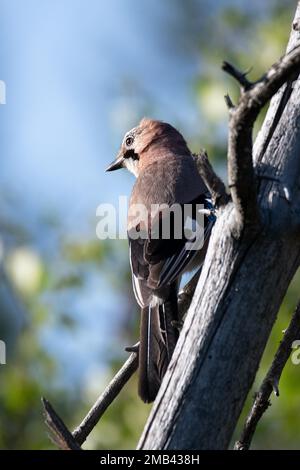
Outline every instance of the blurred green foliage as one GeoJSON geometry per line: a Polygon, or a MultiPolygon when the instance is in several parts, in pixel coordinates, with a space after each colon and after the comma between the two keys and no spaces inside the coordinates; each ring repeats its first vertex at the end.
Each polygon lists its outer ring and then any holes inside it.
{"type": "MultiPolygon", "coordinates": [[[[131,292],[126,242],[112,243],[90,239],[75,241],[63,235],[59,239],[59,257],[64,269],[56,269],[54,264],[40,254],[24,227],[2,220],[0,235],[6,240],[5,265],[9,294],[14,300],[15,316],[2,306],[1,332],[10,338],[7,346],[9,366],[0,366],[0,448],[44,449],[52,447],[46,432],[41,413],[40,397],[45,394],[71,428],[76,426],[126,357],[118,348],[116,335],[114,352],[110,354],[110,361],[105,372],[95,373],[87,383],[81,383],[76,390],[55,381],[60,364],[45,348],[40,339],[40,332],[49,322],[49,308],[44,294],[70,291],[79,294],[85,283],[85,277],[90,270],[98,270],[104,273],[112,289],[128,298],[119,334],[129,342],[136,342],[138,327],[132,312],[137,311],[131,292]],[[17,275],[24,264],[31,269],[17,275]],[[126,316],[126,308],[131,314],[126,316]],[[117,270],[118,276],[112,274],[117,270]]],[[[211,12],[203,3],[190,0],[183,2],[173,0],[170,4],[177,16],[178,30],[166,31],[175,50],[189,53],[192,60],[201,60],[199,72],[190,85],[199,114],[201,125],[190,132],[189,141],[193,150],[197,150],[200,142],[221,172],[225,173],[227,122],[227,111],[223,101],[224,94],[228,92],[235,101],[238,96],[237,85],[220,71],[221,60],[228,60],[244,70],[252,67],[250,78],[256,79],[284,52],[295,7],[295,1],[269,1],[262,6],[258,1],[251,7],[242,1],[239,6],[223,1],[211,12]]],[[[254,448],[299,448],[300,432],[299,395],[300,391],[299,368],[288,361],[280,385],[280,397],[272,399],[272,405],[259,425],[253,443],[254,448]]],[[[134,449],[150,409],[137,398],[136,376],[126,386],[86,442],[85,448],[108,449],[134,449]]],[[[266,349],[256,382],[245,406],[235,437],[239,435],[240,429],[251,403],[253,394],[264,376],[290,318],[298,298],[300,276],[298,275],[290,286],[266,349]]],[[[76,328],[76,318],[62,309],[56,328],[76,328]]],[[[56,220],[51,226],[51,230],[59,230],[59,224],[56,220]]],[[[3,283],[0,299],[4,298],[3,283]]],[[[257,127],[263,120],[261,115],[257,127]]]]}

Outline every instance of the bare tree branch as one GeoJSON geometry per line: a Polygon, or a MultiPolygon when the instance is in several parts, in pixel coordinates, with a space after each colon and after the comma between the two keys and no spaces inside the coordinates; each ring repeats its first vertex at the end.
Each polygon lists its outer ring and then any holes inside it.
{"type": "Polygon", "coordinates": [[[224,97],[225,102],[227,107],[229,111],[235,107],[234,104],[231,99],[230,95],[227,93],[224,97]]]}
{"type": "Polygon", "coordinates": [[[198,171],[203,179],[211,194],[213,203],[216,208],[226,205],[229,200],[229,196],[226,191],[225,185],[219,176],[217,176],[212,167],[209,161],[208,156],[205,150],[201,150],[198,155],[194,155],[197,165],[198,171]]]}
{"type": "Polygon", "coordinates": [[[290,324],[286,330],[278,348],[270,368],[257,394],[256,393],[253,405],[247,418],[240,439],[235,443],[234,450],[245,450],[249,449],[254,434],[258,423],[264,413],[271,404],[269,398],[273,390],[276,396],[279,396],[279,391],[278,386],[281,375],[285,365],[291,353],[293,342],[300,337],[300,302],[299,302],[291,320],[290,324]]]}
{"type": "Polygon", "coordinates": [[[249,72],[250,71],[242,72],[240,71],[231,64],[226,61],[224,61],[222,65],[222,70],[224,71],[236,79],[241,86],[243,91],[249,90],[253,85],[246,77],[249,72]]]}
{"type": "Polygon", "coordinates": [[[178,307],[179,319],[182,321],[191,303],[201,272],[200,268],[194,275],[191,279],[183,288],[179,293],[178,296],[178,307]]]}
{"type": "Polygon", "coordinates": [[[237,213],[238,233],[246,225],[258,225],[259,221],[259,212],[257,206],[257,195],[256,180],[253,167],[252,150],[252,133],[254,123],[260,111],[263,107],[287,80],[295,73],[299,73],[300,69],[300,47],[297,46],[284,56],[276,63],[269,70],[260,80],[252,84],[246,79],[244,74],[231,65],[225,62],[222,69],[238,80],[242,87],[242,92],[238,103],[236,107],[230,109],[229,133],[228,146],[228,171],[229,185],[232,197],[237,213]]]}

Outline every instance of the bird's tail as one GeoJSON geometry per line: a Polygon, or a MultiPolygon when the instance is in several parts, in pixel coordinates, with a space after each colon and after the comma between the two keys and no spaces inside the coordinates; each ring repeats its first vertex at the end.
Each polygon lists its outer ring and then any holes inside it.
{"type": "Polygon", "coordinates": [[[147,403],[154,401],[157,394],[163,377],[166,371],[176,344],[178,337],[178,331],[173,322],[178,320],[177,307],[177,294],[175,299],[171,297],[161,305],[151,306],[142,308],[141,315],[140,341],[139,354],[139,394],[142,400],[147,403]]]}

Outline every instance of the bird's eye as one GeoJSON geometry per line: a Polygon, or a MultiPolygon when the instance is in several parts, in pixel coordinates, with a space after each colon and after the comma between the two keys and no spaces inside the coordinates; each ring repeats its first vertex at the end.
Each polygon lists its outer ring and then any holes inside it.
{"type": "Polygon", "coordinates": [[[133,144],[133,139],[134,141],[133,137],[129,136],[131,137],[127,137],[125,141],[126,146],[129,147],[133,144]]]}

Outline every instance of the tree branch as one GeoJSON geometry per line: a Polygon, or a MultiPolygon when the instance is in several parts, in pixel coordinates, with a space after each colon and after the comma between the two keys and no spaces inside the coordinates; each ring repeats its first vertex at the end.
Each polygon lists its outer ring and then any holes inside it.
{"type": "Polygon", "coordinates": [[[201,267],[194,275],[191,279],[183,288],[179,293],[178,296],[178,309],[179,319],[182,321],[190,305],[197,285],[201,272],[201,267]]]}
{"type": "Polygon", "coordinates": [[[199,174],[200,174],[209,190],[211,194],[213,203],[216,208],[226,205],[229,200],[229,196],[226,191],[225,185],[219,176],[217,176],[212,167],[209,161],[208,156],[205,150],[201,150],[198,154],[194,154],[199,174]]]}
{"type": "Polygon", "coordinates": [[[271,404],[269,398],[273,390],[276,396],[279,396],[278,384],[284,367],[291,353],[293,342],[300,337],[300,302],[299,302],[291,320],[290,324],[284,334],[276,353],[271,366],[258,392],[255,397],[253,405],[245,423],[240,439],[235,443],[234,450],[248,450],[249,448],[258,423],[264,413],[271,404]]]}
{"type": "Polygon", "coordinates": [[[224,61],[222,65],[222,70],[224,71],[236,79],[241,86],[243,91],[249,90],[253,85],[246,77],[249,72],[250,71],[242,72],[238,70],[238,69],[228,62],[224,61]]]}
{"type": "Polygon", "coordinates": [[[236,107],[230,109],[228,152],[228,171],[229,185],[237,216],[237,230],[238,234],[247,225],[259,225],[259,213],[257,205],[257,191],[252,158],[252,133],[254,123],[260,111],[263,107],[279,89],[291,76],[295,72],[299,73],[300,69],[300,47],[297,46],[278,61],[270,69],[261,79],[254,83],[250,84],[243,73],[238,71],[236,68],[226,62],[223,65],[223,70],[238,80],[242,87],[242,92],[238,103],[236,107]]]}
{"type": "Polygon", "coordinates": [[[229,94],[227,93],[224,97],[225,103],[229,111],[235,107],[233,103],[229,94]]]}

